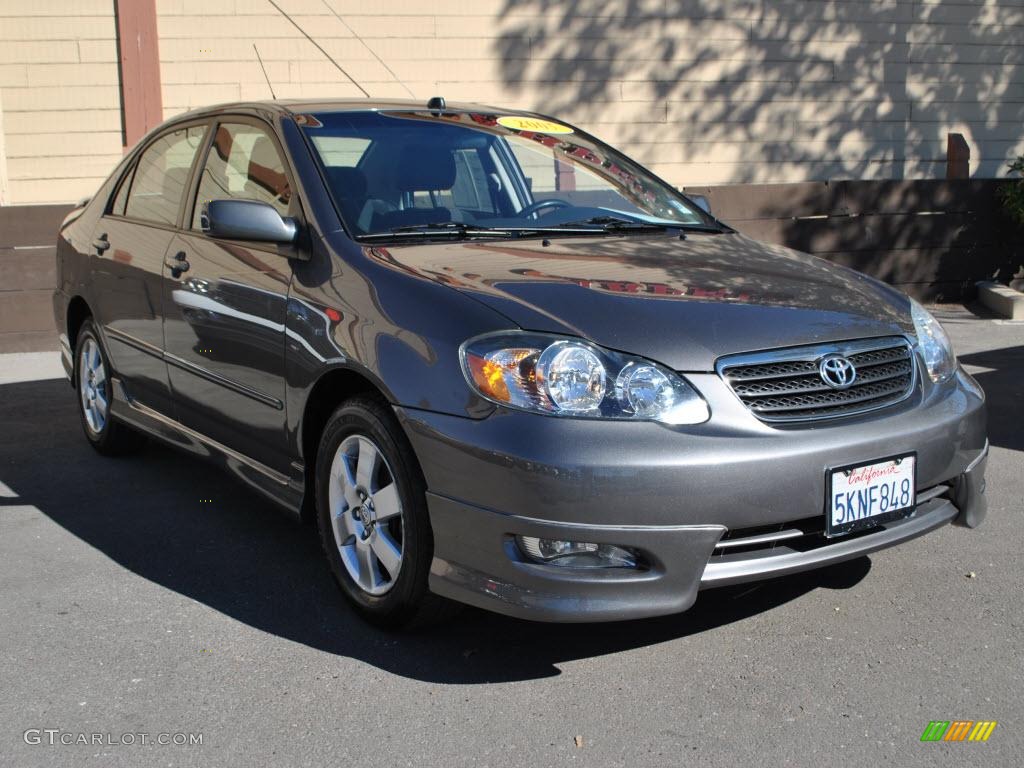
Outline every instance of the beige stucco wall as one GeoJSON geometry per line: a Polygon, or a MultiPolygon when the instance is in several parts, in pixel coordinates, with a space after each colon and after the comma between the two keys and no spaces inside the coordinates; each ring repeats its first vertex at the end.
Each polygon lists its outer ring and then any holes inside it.
{"type": "MultiPolygon", "coordinates": [[[[444,97],[550,111],[614,142],[677,184],[776,182],[848,178],[930,178],[944,174],[946,133],[963,132],[972,150],[973,175],[1003,175],[1008,157],[1024,152],[1024,5],[1021,0],[624,0],[387,0],[274,0],[230,0],[157,0],[165,115],[213,102],[270,97],[253,45],[257,44],[276,96],[360,96],[328,56],[356,78],[372,96],[444,97]]],[[[89,192],[121,153],[112,0],[0,0],[0,87],[6,135],[9,202],[65,201],[89,192]]]]}

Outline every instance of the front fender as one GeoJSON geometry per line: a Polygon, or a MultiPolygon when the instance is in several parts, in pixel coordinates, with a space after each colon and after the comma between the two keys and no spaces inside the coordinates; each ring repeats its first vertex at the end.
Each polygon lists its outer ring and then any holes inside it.
{"type": "Polygon", "coordinates": [[[470,389],[462,374],[458,351],[462,342],[474,335],[516,327],[506,317],[454,289],[403,270],[387,260],[378,249],[360,246],[338,231],[315,241],[310,261],[294,263],[286,319],[286,363],[289,433],[297,438],[305,405],[317,382],[332,371],[354,372],[369,382],[394,405],[471,418],[484,418],[494,407],[470,389]]]}

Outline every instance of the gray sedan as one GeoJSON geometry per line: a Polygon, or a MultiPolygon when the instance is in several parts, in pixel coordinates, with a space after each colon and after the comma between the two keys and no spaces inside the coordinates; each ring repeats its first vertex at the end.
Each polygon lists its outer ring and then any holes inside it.
{"type": "Polygon", "coordinates": [[[892,288],[834,264],[745,237],[642,167],[580,129],[550,117],[434,99],[429,102],[276,102],[226,105],[185,114],[156,129],[131,152],[92,198],[69,215],[60,230],[54,307],[65,366],[77,394],[85,438],[104,455],[132,451],[147,434],[219,463],[242,482],[317,525],[329,566],[346,596],[371,621],[393,628],[440,617],[458,601],[534,620],[603,621],[683,612],[703,588],[783,575],[861,556],[952,523],[974,528],[984,519],[987,443],[983,392],[957,362],[943,328],[922,306],[892,288]]]}

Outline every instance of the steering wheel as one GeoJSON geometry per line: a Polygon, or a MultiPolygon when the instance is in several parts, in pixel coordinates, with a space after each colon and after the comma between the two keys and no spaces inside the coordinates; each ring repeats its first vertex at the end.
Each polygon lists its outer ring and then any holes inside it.
{"type": "Polygon", "coordinates": [[[546,199],[536,201],[529,205],[519,212],[519,216],[523,218],[530,217],[535,217],[542,210],[549,208],[563,208],[572,207],[571,203],[558,199],[546,199]]]}

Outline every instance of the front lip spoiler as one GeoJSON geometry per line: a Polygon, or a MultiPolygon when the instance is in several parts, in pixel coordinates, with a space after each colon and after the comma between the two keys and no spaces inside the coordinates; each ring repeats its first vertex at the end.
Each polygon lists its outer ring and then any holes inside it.
{"type": "Polygon", "coordinates": [[[705,568],[699,587],[703,589],[777,577],[818,568],[852,559],[913,539],[950,523],[961,513],[949,499],[937,498],[920,505],[914,516],[887,526],[873,534],[831,544],[803,552],[779,546],[770,551],[778,554],[765,554],[765,550],[712,558],[705,568]]]}

